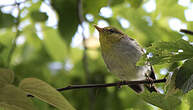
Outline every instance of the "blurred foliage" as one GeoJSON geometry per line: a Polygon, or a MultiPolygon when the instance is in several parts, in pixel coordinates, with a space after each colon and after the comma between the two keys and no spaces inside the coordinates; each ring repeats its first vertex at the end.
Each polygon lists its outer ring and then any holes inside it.
{"type": "Polygon", "coordinates": [[[14,25],[14,17],[9,14],[5,14],[1,12],[0,13],[0,25],[1,23],[0,28],[6,28],[10,27],[14,25]]]}
{"type": "Polygon", "coordinates": [[[144,0],[127,0],[128,3],[129,1],[129,5],[130,3],[132,7],[135,8],[139,8],[141,5],[143,1],[144,0]]]}
{"type": "Polygon", "coordinates": [[[31,16],[34,21],[37,22],[42,22],[47,20],[48,16],[44,13],[40,12],[37,10],[33,11],[32,11],[30,16],[31,16]],[[38,17],[37,18],[37,16],[38,16],[38,17]]]}
{"type": "Polygon", "coordinates": [[[72,109],[71,105],[78,110],[154,110],[155,108],[167,110],[193,110],[193,90],[191,92],[193,79],[192,60],[193,49],[192,44],[193,40],[193,36],[187,35],[188,40],[182,40],[184,34],[172,29],[169,23],[172,18],[179,20],[182,24],[186,24],[188,29],[193,30],[193,23],[185,18],[184,12],[188,7],[178,4],[178,0],[170,0],[166,1],[160,0],[82,0],[83,10],[83,15],[85,19],[84,25],[86,33],[86,45],[88,48],[86,52],[87,56],[89,75],[89,82],[83,67],[83,57],[84,51],[82,43],[82,31],[78,7],[78,0],[35,0],[31,1],[27,0],[19,6],[21,13],[18,30],[15,26],[17,18],[17,8],[14,6],[9,6],[13,9],[9,12],[4,11],[5,7],[1,7],[0,16],[0,103],[0,107],[12,110],[30,110],[34,109],[41,110],[54,110],[58,109],[65,110],[69,107],[72,109]],[[148,60],[154,67],[157,78],[163,78],[167,73],[171,77],[167,84],[155,84],[163,94],[150,93],[146,92],[139,95],[126,86],[120,89],[115,87],[107,88],[84,89],[64,91],[60,94],[52,88],[59,88],[75,84],[98,83],[106,83],[115,82],[120,80],[108,72],[101,56],[100,47],[98,41],[93,24],[99,24],[100,26],[101,21],[118,28],[131,37],[135,39],[145,48],[147,52],[141,59],[139,64],[143,64],[148,60]],[[11,60],[9,69],[2,69],[8,66],[8,55],[13,45],[16,38],[16,45],[11,60]],[[103,16],[101,8],[110,8],[112,11],[112,16],[109,17],[103,16]],[[154,1],[156,6],[155,10],[149,11],[144,7],[148,3],[154,1]],[[25,97],[25,91],[37,97],[29,99],[25,97]],[[121,23],[121,19],[128,20],[129,26],[124,28],[125,23],[121,23]],[[58,22],[53,25],[48,24],[56,20],[58,22]],[[56,100],[58,96],[63,101],[56,100]],[[19,32],[19,36],[15,36],[16,32],[19,32]],[[163,74],[163,69],[168,70],[163,74]],[[53,21],[54,13],[56,17],[53,21]],[[89,19],[88,14],[93,19],[89,19]],[[19,84],[21,88],[17,88],[19,84]],[[147,60],[146,56],[150,57],[147,60]]]}
{"type": "Polygon", "coordinates": [[[77,0],[52,0],[52,5],[56,12],[57,12],[58,16],[58,27],[62,37],[64,39],[69,46],[72,38],[72,37],[74,34],[76,32],[79,21],[78,19],[78,15],[77,0]]]}

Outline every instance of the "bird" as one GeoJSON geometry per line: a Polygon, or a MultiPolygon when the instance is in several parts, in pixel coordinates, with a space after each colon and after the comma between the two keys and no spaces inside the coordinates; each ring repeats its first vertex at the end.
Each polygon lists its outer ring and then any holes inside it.
{"type": "MultiPolygon", "coordinates": [[[[122,81],[135,81],[137,80],[156,79],[152,66],[148,65],[148,64],[141,66],[136,66],[136,64],[144,53],[144,51],[137,42],[136,40],[128,36],[119,30],[114,27],[110,27],[112,26],[102,28],[96,25],[93,26],[98,30],[99,34],[99,40],[101,48],[102,56],[107,67],[109,71],[117,76],[122,81]]],[[[140,93],[144,91],[144,87],[148,87],[146,88],[151,92],[158,92],[156,87],[152,84],[151,85],[149,84],[143,85],[145,84],[139,84],[135,85],[129,85],[130,89],[131,87],[135,92],[140,93]]]]}

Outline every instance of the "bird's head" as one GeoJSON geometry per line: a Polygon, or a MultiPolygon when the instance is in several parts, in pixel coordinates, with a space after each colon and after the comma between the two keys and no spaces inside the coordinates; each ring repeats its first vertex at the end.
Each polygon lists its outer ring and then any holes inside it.
{"type": "Polygon", "coordinates": [[[115,43],[119,41],[123,36],[125,36],[122,32],[117,29],[113,27],[107,27],[101,28],[96,25],[94,25],[97,30],[98,30],[100,38],[99,36],[99,39],[101,44],[105,43],[106,45],[106,43],[109,44],[115,43]]]}

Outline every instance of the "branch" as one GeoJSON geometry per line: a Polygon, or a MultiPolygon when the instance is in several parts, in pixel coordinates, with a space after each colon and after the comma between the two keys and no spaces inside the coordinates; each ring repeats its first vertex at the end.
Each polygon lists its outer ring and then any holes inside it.
{"type": "Polygon", "coordinates": [[[88,88],[101,88],[112,87],[117,86],[119,87],[123,85],[132,85],[145,84],[160,83],[164,83],[166,82],[166,78],[162,79],[156,80],[151,81],[147,80],[131,81],[122,81],[114,83],[99,84],[94,84],[80,85],[72,85],[62,88],[58,88],[57,90],[61,92],[62,91],[75,89],[88,88]]]}
{"type": "Polygon", "coordinates": [[[187,33],[185,34],[193,35],[193,31],[188,30],[184,29],[180,29],[180,32],[187,33]]]}
{"type": "MultiPolygon", "coordinates": [[[[60,92],[68,90],[78,89],[89,88],[99,88],[114,87],[119,87],[123,85],[132,85],[145,84],[149,84],[160,83],[164,83],[168,80],[165,78],[162,79],[154,80],[153,81],[147,80],[131,81],[122,81],[114,83],[98,84],[94,84],[78,85],[72,85],[62,88],[57,88],[56,90],[60,92]]],[[[26,95],[29,97],[33,97],[33,96],[29,94],[30,95],[26,95]]]]}

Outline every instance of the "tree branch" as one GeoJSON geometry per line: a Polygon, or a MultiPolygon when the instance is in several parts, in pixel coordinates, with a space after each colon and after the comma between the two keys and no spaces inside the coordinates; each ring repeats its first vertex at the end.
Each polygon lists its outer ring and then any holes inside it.
{"type": "Polygon", "coordinates": [[[180,29],[180,32],[185,33],[191,35],[193,35],[193,31],[188,30],[184,29],[180,29]]]}
{"type": "Polygon", "coordinates": [[[162,83],[166,82],[166,78],[162,79],[161,79],[150,81],[146,80],[132,81],[122,81],[114,83],[100,84],[94,84],[80,85],[72,85],[62,88],[58,88],[57,90],[61,92],[62,91],[75,89],[88,88],[101,88],[112,87],[119,86],[117,87],[124,85],[131,85],[146,84],[158,83],[162,83]]]}
{"type": "MultiPolygon", "coordinates": [[[[70,85],[66,87],[62,88],[57,88],[56,90],[60,92],[68,90],[78,89],[89,88],[99,88],[114,87],[119,87],[125,85],[131,85],[146,84],[160,83],[164,83],[168,80],[165,78],[162,79],[154,80],[153,81],[147,80],[131,81],[122,81],[114,83],[98,84],[94,84],[78,85],[70,85]]],[[[29,94],[30,95],[26,95],[29,97],[33,97],[33,96],[29,94]]]]}

